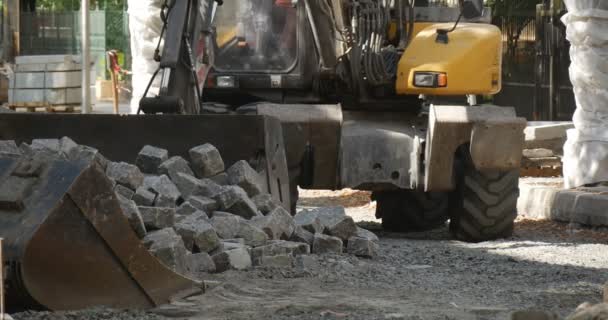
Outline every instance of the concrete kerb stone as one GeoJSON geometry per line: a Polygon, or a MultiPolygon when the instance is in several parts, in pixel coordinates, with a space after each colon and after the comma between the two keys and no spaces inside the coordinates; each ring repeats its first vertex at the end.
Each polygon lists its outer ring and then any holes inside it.
{"type": "Polygon", "coordinates": [[[598,227],[604,227],[608,226],[608,194],[604,193],[599,189],[595,192],[594,188],[587,188],[583,190],[566,190],[541,184],[535,185],[524,183],[519,184],[521,192],[518,202],[518,211],[520,215],[530,218],[537,219],[545,219],[568,223],[572,222],[589,226],[598,227]]]}
{"type": "Polygon", "coordinates": [[[572,122],[541,123],[530,122],[528,127],[524,130],[525,136],[525,141],[544,140],[550,140],[562,138],[566,136],[567,130],[575,128],[572,122]]]}

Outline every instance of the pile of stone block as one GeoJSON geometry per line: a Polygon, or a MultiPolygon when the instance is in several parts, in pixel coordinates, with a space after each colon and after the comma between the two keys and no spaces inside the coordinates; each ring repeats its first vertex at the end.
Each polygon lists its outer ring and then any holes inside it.
{"type": "Polygon", "coordinates": [[[151,146],[143,146],[133,164],[109,161],[93,148],[78,145],[67,137],[59,140],[34,140],[30,145],[24,144],[19,147],[12,141],[0,141],[0,157],[4,154],[13,155],[32,150],[43,150],[58,153],[68,160],[85,158],[98,160],[112,184],[121,207],[133,230],[152,254],[168,267],[182,274],[193,275],[208,272],[222,272],[230,269],[243,270],[256,266],[285,267],[294,265],[297,255],[318,254],[337,254],[348,253],[358,256],[372,258],[376,256],[378,248],[378,238],[372,233],[357,226],[342,207],[322,208],[302,211],[293,216],[270,195],[264,179],[247,161],[238,161],[226,169],[219,151],[209,144],[194,147],[189,152],[189,161],[179,156],[171,156],[167,150],[151,146]]]}
{"type": "MultiPolygon", "coordinates": [[[[82,94],[82,64],[78,56],[66,55],[45,55],[41,56],[19,56],[15,58],[15,64],[14,71],[9,79],[8,100],[10,106],[67,106],[69,105],[80,106],[82,94]]],[[[94,84],[95,74],[95,68],[91,65],[91,78],[94,84]]],[[[94,89],[91,90],[94,95],[94,89]]]]}

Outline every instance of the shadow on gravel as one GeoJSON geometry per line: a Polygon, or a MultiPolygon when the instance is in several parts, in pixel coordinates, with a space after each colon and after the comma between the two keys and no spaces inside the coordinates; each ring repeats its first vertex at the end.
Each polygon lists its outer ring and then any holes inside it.
{"type": "MultiPolygon", "coordinates": [[[[574,229],[568,224],[550,221],[532,220],[522,220],[516,222],[513,236],[498,241],[514,241],[518,242],[512,246],[526,247],[532,245],[525,242],[531,241],[537,243],[545,243],[560,246],[570,247],[582,244],[608,244],[608,232],[595,230],[590,228],[580,227],[574,229]]],[[[451,235],[447,224],[437,229],[421,232],[411,232],[399,233],[384,231],[379,223],[369,222],[360,222],[358,225],[371,231],[384,238],[423,240],[455,240],[451,235]]]]}
{"type": "MultiPolygon", "coordinates": [[[[507,319],[508,312],[527,309],[537,309],[554,312],[564,317],[574,311],[583,302],[599,303],[602,299],[603,285],[608,279],[608,243],[599,243],[593,239],[582,239],[576,244],[556,238],[544,239],[543,235],[523,236],[517,231],[513,238],[474,244],[451,240],[448,229],[444,227],[426,234],[420,233],[397,234],[380,232],[383,251],[380,255],[380,264],[374,270],[380,270],[393,267],[393,271],[403,276],[402,282],[413,284],[418,290],[435,293],[434,302],[440,305],[452,305],[460,311],[473,316],[480,316],[477,311],[484,312],[486,316],[472,319],[507,319]]],[[[398,283],[398,279],[394,276],[391,281],[398,283]]]]}

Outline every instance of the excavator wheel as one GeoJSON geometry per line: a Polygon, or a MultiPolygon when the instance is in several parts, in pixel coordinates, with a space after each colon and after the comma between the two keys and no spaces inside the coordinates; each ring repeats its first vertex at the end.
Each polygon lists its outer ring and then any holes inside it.
{"type": "Polygon", "coordinates": [[[428,193],[411,190],[397,190],[393,191],[374,192],[371,198],[377,202],[376,216],[382,219],[382,225],[385,230],[397,232],[412,231],[426,231],[440,226],[446,222],[448,218],[448,195],[445,193],[428,193]]]}
{"type": "Polygon", "coordinates": [[[514,228],[514,221],[517,215],[517,200],[519,196],[519,170],[499,171],[478,171],[474,166],[468,155],[468,151],[460,152],[461,156],[456,170],[458,177],[456,190],[451,198],[450,205],[451,212],[450,229],[453,235],[460,240],[472,242],[488,241],[511,236],[514,228]]]}

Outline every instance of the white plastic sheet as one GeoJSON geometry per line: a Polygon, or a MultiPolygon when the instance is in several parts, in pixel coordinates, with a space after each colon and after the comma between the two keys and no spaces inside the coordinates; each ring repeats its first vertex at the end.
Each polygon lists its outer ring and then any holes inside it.
{"type": "MultiPolygon", "coordinates": [[[[139,103],[153,74],[158,67],[158,62],[154,61],[154,52],[158,43],[163,24],[159,14],[164,0],[128,0],[129,25],[131,37],[132,67],[132,81],[133,91],[130,109],[132,113],[136,113],[138,109],[139,103]]],[[[157,77],[150,89],[148,96],[154,95],[158,93],[160,84],[160,77],[157,77]]]]}
{"type": "Polygon", "coordinates": [[[564,172],[566,188],[573,188],[588,184],[603,182],[608,182],[608,1],[602,0],[564,0],[569,12],[562,18],[567,27],[567,38],[572,43],[570,54],[572,62],[570,69],[570,76],[574,89],[577,107],[573,120],[575,128],[568,131],[568,138],[564,148],[564,172]]]}

